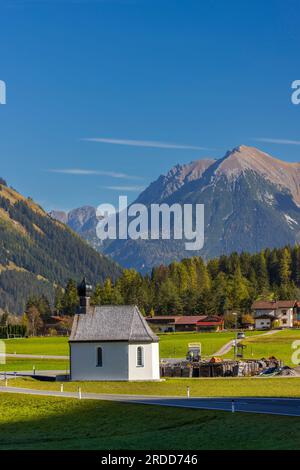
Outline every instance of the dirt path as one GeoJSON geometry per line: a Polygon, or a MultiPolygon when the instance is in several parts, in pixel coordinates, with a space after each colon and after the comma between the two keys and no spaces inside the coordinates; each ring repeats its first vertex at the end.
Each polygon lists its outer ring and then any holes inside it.
{"type": "MultiPolygon", "coordinates": [[[[230,351],[234,344],[235,340],[235,338],[224,345],[216,352],[211,356],[221,356],[225,355],[230,351]]],[[[252,338],[256,336],[258,337],[270,335],[278,333],[281,330],[272,330],[268,331],[259,335],[254,335],[248,338],[252,338]]],[[[238,340],[237,343],[238,343],[244,340],[238,340]]]]}

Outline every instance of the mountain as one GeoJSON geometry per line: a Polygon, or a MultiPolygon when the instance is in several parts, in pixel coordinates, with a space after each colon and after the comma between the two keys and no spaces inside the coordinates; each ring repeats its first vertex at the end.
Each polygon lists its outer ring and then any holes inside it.
{"type": "Polygon", "coordinates": [[[80,280],[85,274],[92,283],[103,280],[108,276],[115,278],[120,274],[121,270],[119,266],[111,260],[96,251],[67,226],[48,215],[42,208],[29,198],[26,198],[13,189],[8,187],[1,179],[0,190],[0,307],[14,313],[23,313],[26,301],[30,295],[39,295],[44,294],[52,299],[56,286],[64,286],[69,278],[80,280]]]}
{"type": "Polygon", "coordinates": [[[53,218],[67,225],[76,232],[92,246],[98,251],[101,252],[103,248],[101,241],[97,238],[96,233],[96,228],[98,221],[96,214],[96,209],[91,206],[84,206],[79,208],[71,210],[70,212],[56,211],[52,211],[48,214],[53,218]]]}
{"type": "Polygon", "coordinates": [[[199,180],[208,167],[216,161],[212,159],[204,159],[202,160],[195,161],[188,164],[174,166],[165,176],[161,175],[156,181],[152,183],[141,193],[136,202],[148,205],[152,203],[160,203],[162,202],[187,183],[195,180],[199,180]]]}
{"type": "Polygon", "coordinates": [[[134,267],[143,272],[149,271],[153,266],[196,255],[200,255],[207,259],[236,251],[240,252],[244,251],[255,252],[268,247],[280,247],[287,244],[294,244],[300,241],[300,163],[287,163],[271,156],[255,148],[242,145],[227,152],[222,159],[199,160],[186,165],[176,165],[165,176],[161,176],[140,194],[135,202],[144,204],[149,207],[153,203],[205,204],[205,240],[203,248],[199,251],[185,251],[184,240],[116,240],[100,246],[104,253],[108,254],[122,265],[128,267],[134,267]]]}

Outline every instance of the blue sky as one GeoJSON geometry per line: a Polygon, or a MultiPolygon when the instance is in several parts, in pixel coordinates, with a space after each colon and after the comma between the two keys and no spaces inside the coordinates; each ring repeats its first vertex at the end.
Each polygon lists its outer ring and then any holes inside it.
{"type": "Polygon", "coordinates": [[[0,105],[0,134],[1,176],[26,196],[31,196],[47,209],[69,209],[87,204],[96,205],[106,202],[116,203],[119,194],[128,194],[129,200],[135,199],[142,188],[174,165],[209,156],[220,157],[229,149],[241,144],[254,145],[286,161],[300,161],[300,145],[259,141],[254,139],[300,141],[300,106],[291,105],[291,82],[300,78],[300,33],[299,22],[300,4],[298,0],[243,1],[205,0],[0,0],[0,78],[7,84],[7,105],[0,105]]]}

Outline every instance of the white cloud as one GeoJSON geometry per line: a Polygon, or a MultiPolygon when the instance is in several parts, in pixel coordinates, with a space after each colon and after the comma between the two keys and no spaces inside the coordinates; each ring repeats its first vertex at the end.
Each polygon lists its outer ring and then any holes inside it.
{"type": "Polygon", "coordinates": [[[146,188],[142,186],[106,186],[105,189],[107,189],[117,191],[121,191],[138,192],[142,191],[146,188]]]}
{"type": "Polygon", "coordinates": [[[274,144],[293,145],[300,145],[300,141],[294,140],[281,139],[265,138],[256,138],[253,140],[260,142],[270,143],[274,144]]]}
{"type": "Polygon", "coordinates": [[[99,137],[93,138],[86,138],[80,139],[85,141],[103,143],[116,145],[120,145],[142,147],[151,148],[172,149],[176,149],[197,150],[213,150],[205,147],[188,145],[171,143],[155,141],[134,140],[122,139],[107,138],[99,137]]]}
{"type": "Polygon", "coordinates": [[[70,175],[80,175],[82,176],[87,175],[106,176],[114,178],[127,179],[143,179],[142,177],[115,172],[107,171],[92,170],[84,169],[72,168],[68,168],[70,169],[48,169],[47,171],[52,173],[56,173],[70,175]]]}

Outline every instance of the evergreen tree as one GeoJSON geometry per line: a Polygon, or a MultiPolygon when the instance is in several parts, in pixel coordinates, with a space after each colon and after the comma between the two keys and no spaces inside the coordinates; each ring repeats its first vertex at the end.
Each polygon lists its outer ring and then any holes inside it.
{"type": "Polygon", "coordinates": [[[63,296],[62,301],[63,313],[67,315],[73,315],[78,312],[79,303],[79,299],[77,291],[77,286],[74,280],[70,279],[67,284],[63,296]]]}
{"type": "Polygon", "coordinates": [[[286,286],[287,286],[290,280],[291,272],[291,254],[289,249],[285,247],[281,253],[279,264],[279,277],[280,283],[286,286]]]}

